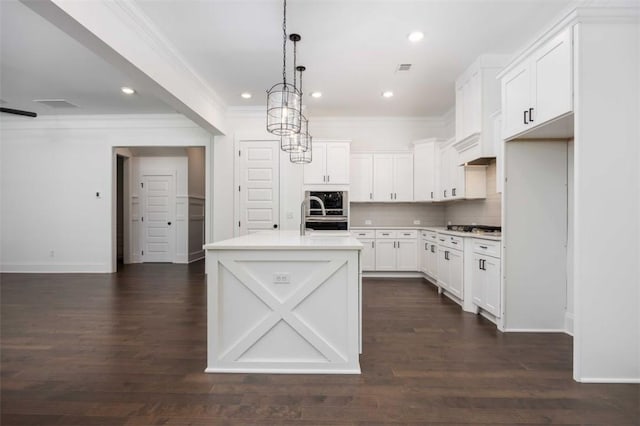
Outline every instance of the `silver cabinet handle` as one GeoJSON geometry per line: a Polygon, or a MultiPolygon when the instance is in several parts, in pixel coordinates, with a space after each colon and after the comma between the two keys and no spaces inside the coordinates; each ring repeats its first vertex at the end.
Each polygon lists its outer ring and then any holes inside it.
{"type": "Polygon", "coordinates": [[[374,245],[374,241],[371,242],[371,247],[374,248],[375,246],[374,245]]]}
{"type": "Polygon", "coordinates": [[[330,182],[330,175],[327,175],[327,182],[330,182]]]}
{"type": "Polygon", "coordinates": [[[390,199],[393,199],[393,193],[390,193],[390,199]]]}
{"type": "Polygon", "coordinates": [[[398,240],[397,244],[397,248],[400,248],[400,243],[398,240]]]}
{"type": "Polygon", "coordinates": [[[370,199],[373,199],[373,195],[374,194],[370,193],[370,199]]]}
{"type": "Polygon", "coordinates": [[[489,247],[485,246],[478,246],[483,249],[487,249],[489,247]]]}
{"type": "Polygon", "coordinates": [[[326,175],[323,175],[323,182],[326,182],[326,175]]]}

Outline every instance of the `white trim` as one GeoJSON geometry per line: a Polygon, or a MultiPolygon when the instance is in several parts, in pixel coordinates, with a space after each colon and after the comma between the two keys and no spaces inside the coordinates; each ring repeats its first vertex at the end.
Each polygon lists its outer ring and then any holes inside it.
{"type": "Polygon", "coordinates": [[[328,367],[321,369],[311,369],[313,368],[303,369],[299,368],[283,369],[255,368],[207,368],[203,371],[206,373],[252,373],[275,374],[350,374],[354,374],[361,375],[361,369],[330,369],[328,367]]]}
{"type": "MultiPolygon", "coordinates": [[[[155,128],[159,129],[170,128],[176,128],[183,129],[188,128],[204,130],[199,126],[181,114],[89,114],[85,115],[40,115],[37,119],[27,120],[17,117],[1,116],[0,121],[3,131],[8,130],[62,129],[138,129],[155,128]]],[[[182,146],[179,142],[172,146],[182,146]]],[[[115,144],[114,147],[126,146],[115,144]]]]}
{"type": "Polygon", "coordinates": [[[576,378],[576,381],[583,383],[599,383],[620,384],[640,384],[640,378],[576,378]]]}
{"type": "Polygon", "coordinates": [[[573,313],[566,312],[565,315],[565,332],[573,337],[574,333],[574,317],[573,313]]]}
{"type": "Polygon", "coordinates": [[[76,263],[72,264],[54,263],[19,262],[17,263],[2,263],[0,270],[3,273],[109,273],[113,272],[110,264],[104,263],[76,263]]]}
{"type": "Polygon", "coordinates": [[[509,328],[505,328],[504,331],[507,332],[529,333],[561,333],[566,334],[565,330],[563,329],[531,329],[509,328]]]}
{"type": "Polygon", "coordinates": [[[425,278],[424,274],[420,272],[406,271],[362,271],[362,278],[425,278]]]}

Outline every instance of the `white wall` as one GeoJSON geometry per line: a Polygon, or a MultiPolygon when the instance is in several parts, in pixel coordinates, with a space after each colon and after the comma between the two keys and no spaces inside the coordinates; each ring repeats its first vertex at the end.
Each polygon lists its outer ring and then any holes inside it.
{"type": "Polygon", "coordinates": [[[115,146],[209,146],[211,136],[186,119],[178,115],[124,116],[109,116],[41,117],[35,119],[3,118],[0,124],[1,170],[0,267],[3,272],[111,272],[115,267],[115,146]]]}
{"type": "MultiPolygon", "coordinates": [[[[432,118],[396,118],[346,117],[333,118],[327,117],[310,118],[310,130],[314,139],[351,139],[351,152],[371,150],[411,150],[411,141],[432,137],[449,137],[452,133],[452,114],[449,113],[442,117],[432,118]]],[[[220,208],[214,212],[215,222],[212,239],[216,241],[232,237],[234,226],[234,180],[235,142],[242,139],[261,140],[274,140],[274,136],[267,133],[264,112],[259,113],[240,113],[230,114],[227,121],[228,127],[231,131],[227,136],[216,136],[213,155],[213,182],[217,182],[213,191],[213,201],[216,206],[230,206],[224,209],[220,208]]],[[[299,225],[299,209],[302,193],[302,166],[289,163],[288,154],[281,153],[281,177],[280,192],[281,196],[280,225],[281,229],[297,229],[299,225]]]]}

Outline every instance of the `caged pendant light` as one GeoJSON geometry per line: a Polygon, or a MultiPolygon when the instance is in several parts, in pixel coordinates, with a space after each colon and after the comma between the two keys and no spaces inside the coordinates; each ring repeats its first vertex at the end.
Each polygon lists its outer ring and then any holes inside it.
{"type": "MultiPolygon", "coordinates": [[[[291,136],[284,137],[281,141],[282,146],[284,139],[287,139],[287,147],[290,148],[290,162],[298,164],[306,164],[312,162],[312,137],[309,133],[308,124],[308,120],[305,116],[301,114],[301,129],[299,133],[291,136]]],[[[300,92],[302,96],[302,73],[307,69],[303,66],[297,66],[296,69],[300,74],[300,92]]],[[[300,105],[300,111],[302,111],[302,105],[300,105]]]]}
{"type": "Polygon", "coordinates": [[[267,92],[267,131],[278,136],[285,136],[300,132],[301,126],[301,112],[299,109],[301,105],[301,95],[299,90],[294,85],[287,83],[286,76],[286,43],[287,39],[286,28],[286,0],[283,0],[283,56],[282,83],[278,83],[271,87],[267,92]]]}

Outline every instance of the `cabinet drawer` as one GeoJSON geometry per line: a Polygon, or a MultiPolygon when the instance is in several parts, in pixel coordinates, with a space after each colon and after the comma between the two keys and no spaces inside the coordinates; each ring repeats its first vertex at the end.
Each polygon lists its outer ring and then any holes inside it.
{"type": "Polygon", "coordinates": [[[474,253],[500,258],[501,256],[501,241],[496,241],[480,239],[475,239],[475,238],[471,240],[473,245],[472,248],[474,253]]]}
{"type": "Polygon", "coordinates": [[[361,239],[365,238],[367,239],[371,239],[375,238],[375,230],[351,230],[351,235],[356,238],[361,239]]]}
{"type": "Polygon", "coordinates": [[[397,238],[397,231],[395,230],[376,230],[375,233],[375,237],[378,239],[393,239],[397,238]]]}
{"type": "Polygon", "coordinates": [[[437,243],[437,236],[436,232],[431,231],[427,231],[423,230],[422,232],[421,230],[421,237],[435,243],[436,241],[437,243]]]}
{"type": "Polygon", "coordinates": [[[418,234],[417,230],[399,230],[401,231],[397,231],[397,238],[403,238],[407,239],[407,238],[411,239],[412,238],[416,239],[418,234]]]}
{"type": "Polygon", "coordinates": [[[456,236],[444,234],[438,234],[438,244],[450,248],[460,250],[464,250],[464,238],[456,236]]]}

